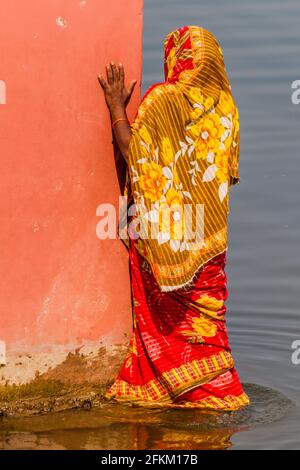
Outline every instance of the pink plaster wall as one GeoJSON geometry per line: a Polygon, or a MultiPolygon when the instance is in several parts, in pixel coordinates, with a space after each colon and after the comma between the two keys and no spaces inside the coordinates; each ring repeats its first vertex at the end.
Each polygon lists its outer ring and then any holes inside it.
{"type": "Polygon", "coordinates": [[[139,81],[127,113],[132,120],[139,102],[142,59],[142,28],[143,0],[25,0],[12,0],[0,3],[1,26],[0,31],[1,64],[0,69],[0,124],[1,158],[0,212],[1,216],[0,307],[0,340],[5,342],[8,353],[52,350],[100,340],[109,343],[121,342],[131,326],[130,295],[127,254],[121,240],[100,240],[96,237],[97,207],[102,202],[117,204],[119,192],[112,151],[109,115],[96,77],[98,72],[105,73],[105,64],[110,60],[124,62],[128,81],[135,78],[139,81]]]}

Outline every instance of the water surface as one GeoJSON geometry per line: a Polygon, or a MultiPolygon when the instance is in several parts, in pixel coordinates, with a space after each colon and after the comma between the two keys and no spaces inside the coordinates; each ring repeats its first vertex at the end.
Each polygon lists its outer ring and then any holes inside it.
{"type": "Polygon", "coordinates": [[[299,0],[253,0],[249,2],[238,0],[184,0],[145,0],[144,36],[143,92],[153,83],[163,80],[163,39],[170,30],[188,24],[201,25],[212,31],[221,43],[234,94],[240,111],[241,125],[240,185],[232,190],[230,222],[230,241],[227,272],[229,281],[228,322],[230,336],[238,371],[243,382],[255,384],[247,387],[252,399],[251,408],[232,414],[215,414],[183,410],[155,411],[105,407],[97,411],[64,413],[57,417],[39,417],[28,420],[3,421],[0,439],[2,448],[21,448],[176,449],[226,448],[235,449],[300,449],[300,366],[293,365],[291,359],[293,341],[300,338],[299,318],[300,272],[299,240],[300,226],[299,207],[300,203],[299,180],[299,129],[300,107],[291,103],[291,82],[300,78],[299,61],[300,30],[299,26],[300,8],[299,0]]]}

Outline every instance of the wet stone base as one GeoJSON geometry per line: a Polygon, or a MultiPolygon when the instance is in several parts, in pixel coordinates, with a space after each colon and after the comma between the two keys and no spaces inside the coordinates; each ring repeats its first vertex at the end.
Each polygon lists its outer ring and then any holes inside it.
{"type": "Polygon", "coordinates": [[[124,359],[127,349],[127,345],[117,345],[112,349],[102,347],[95,352],[88,354],[82,354],[79,350],[74,353],[69,353],[63,361],[54,367],[49,367],[45,372],[41,373],[37,370],[33,379],[26,382],[17,384],[8,379],[4,382],[5,374],[5,367],[1,367],[2,379],[0,387],[0,417],[19,416],[27,416],[76,409],[83,409],[87,410],[100,407],[104,399],[104,394],[106,390],[112,383],[124,359]]]}
{"type": "Polygon", "coordinates": [[[87,386],[81,386],[79,387],[71,386],[58,382],[39,381],[36,383],[31,384],[31,388],[17,387],[20,390],[0,390],[0,416],[18,416],[42,414],[80,408],[85,409],[89,409],[98,407],[103,399],[104,390],[107,388],[101,384],[92,388],[87,386]],[[53,394],[49,396],[49,391],[53,394]]]}

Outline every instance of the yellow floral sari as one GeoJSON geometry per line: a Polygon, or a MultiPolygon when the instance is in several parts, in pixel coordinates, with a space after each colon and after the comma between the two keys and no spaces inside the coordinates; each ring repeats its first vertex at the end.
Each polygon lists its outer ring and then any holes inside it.
{"type": "Polygon", "coordinates": [[[129,147],[126,194],[130,199],[127,205],[135,210],[128,228],[129,237],[128,242],[133,314],[133,329],[127,354],[115,380],[106,393],[106,398],[146,407],[191,408],[233,411],[249,404],[249,399],[240,382],[231,353],[225,320],[227,291],[226,262],[228,199],[229,186],[239,181],[238,160],[239,138],[238,112],[231,94],[220,47],[211,33],[197,26],[185,26],[169,34],[165,41],[165,83],[152,86],[144,96],[135,120],[131,126],[132,136],[129,147]],[[204,212],[199,212],[200,225],[185,216],[184,210],[189,204],[195,211],[204,206],[204,212]],[[194,242],[191,236],[196,228],[199,232],[204,227],[204,239],[194,242]],[[150,223],[155,226],[154,237],[143,236],[150,223]]]}
{"type": "Polygon", "coordinates": [[[156,280],[162,291],[169,291],[191,285],[196,272],[208,261],[227,249],[227,220],[229,209],[229,187],[239,181],[238,163],[239,151],[239,126],[238,111],[232,95],[224,64],[222,50],[215,37],[209,31],[197,26],[185,26],[167,34],[164,43],[165,60],[164,64],[165,82],[154,85],[146,93],[141,103],[134,121],[131,125],[132,135],[128,152],[128,171],[125,195],[132,194],[135,206],[136,233],[141,234],[135,241],[137,249],[149,263],[156,280]]]}

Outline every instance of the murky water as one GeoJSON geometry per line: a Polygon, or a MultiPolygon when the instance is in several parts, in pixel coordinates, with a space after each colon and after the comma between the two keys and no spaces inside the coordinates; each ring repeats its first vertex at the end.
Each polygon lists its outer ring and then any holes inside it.
{"type": "Polygon", "coordinates": [[[25,418],[3,419],[0,429],[0,449],[73,449],[148,450],[167,449],[174,450],[217,449],[226,449],[232,447],[232,438],[235,433],[241,433],[252,427],[260,428],[264,425],[278,422],[293,411],[294,405],[291,401],[279,393],[267,388],[254,385],[246,385],[246,389],[252,400],[251,406],[237,412],[227,413],[206,412],[198,410],[145,410],[141,408],[121,405],[104,404],[102,408],[89,411],[75,411],[25,418]]]}
{"type": "Polygon", "coordinates": [[[211,0],[206,2],[197,0],[145,0],[143,93],[152,83],[163,80],[162,41],[168,31],[185,24],[200,24],[215,33],[222,44],[228,71],[241,116],[241,183],[232,191],[230,225],[230,245],[227,270],[230,292],[227,317],[233,352],[242,382],[257,384],[246,387],[252,399],[251,407],[236,413],[206,413],[188,410],[148,411],[118,406],[106,405],[99,410],[71,412],[25,419],[2,420],[0,439],[2,448],[121,449],[199,449],[203,448],[262,449],[300,449],[300,367],[292,364],[292,342],[300,337],[299,314],[299,285],[300,261],[298,241],[300,229],[299,206],[299,129],[300,107],[291,103],[291,82],[300,78],[299,61],[300,30],[299,26],[300,0],[253,0],[249,2],[238,0],[211,0]]]}

